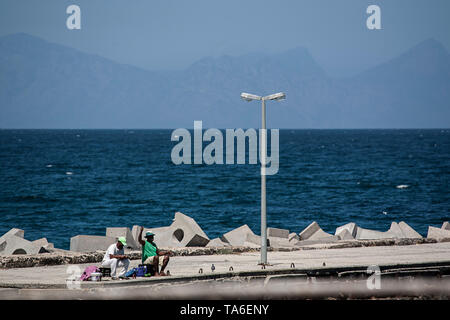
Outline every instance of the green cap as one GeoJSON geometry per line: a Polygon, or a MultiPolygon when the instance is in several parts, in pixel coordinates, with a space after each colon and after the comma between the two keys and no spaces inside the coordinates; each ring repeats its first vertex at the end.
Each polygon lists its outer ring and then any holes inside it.
{"type": "Polygon", "coordinates": [[[154,236],[154,232],[153,234],[151,231],[147,231],[149,232],[146,232],[146,237],[150,236],[154,236]]]}
{"type": "Polygon", "coordinates": [[[119,237],[118,240],[120,242],[125,246],[127,245],[126,240],[126,238],[124,237],[119,237]]]}

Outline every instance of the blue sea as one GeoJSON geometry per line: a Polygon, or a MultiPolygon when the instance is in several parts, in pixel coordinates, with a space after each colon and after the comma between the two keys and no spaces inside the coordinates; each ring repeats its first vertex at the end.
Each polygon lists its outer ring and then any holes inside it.
{"type": "MultiPolygon", "coordinates": [[[[32,240],[45,237],[57,247],[68,250],[71,237],[80,234],[105,235],[105,227],[131,227],[136,224],[151,228],[170,225],[177,210],[194,218],[211,239],[246,223],[255,233],[260,234],[260,165],[174,165],[171,160],[171,151],[176,142],[171,141],[172,130],[0,130],[0,235],[14,227],[25,229],[25,238],[32,240]]],[[[442,222],[450,219],[450,129],[425,130],[412,129],[407,130],[280,130],[280,166],[278,174],[267,177],[267,214],[268,226],[288,229],[292,232],[299,232],[313,221],[317,221],[326,232],[334,233],[336,227],[353,221],[361,227],[386,231],[392,221],[405,221],[425,237],[429,226],[441,226],[442,222]]]]}

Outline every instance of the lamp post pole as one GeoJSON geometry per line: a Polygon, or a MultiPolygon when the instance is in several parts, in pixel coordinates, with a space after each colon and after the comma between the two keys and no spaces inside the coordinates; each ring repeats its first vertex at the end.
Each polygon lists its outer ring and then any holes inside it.
{"type": "Polygon", "coordinates": [[[267,230],[266,207],[266,165],[267,147],[266,124],[266,111],[265,100],[266,99],[262,98],[262,118],[261,147],[261,152],[260,156],[261,162],[261,264],[267,264],[267,230]]]}
{"type": "Polygon", "coordinates": [[[261,100],[262,104],[262,122],[260,136],[260,151],[261,173],[261,259],[260,264],[267,265],[267,230],[266,207],[266,171],[267,149],[267,140],[266,117],[266,106],[265,104],[266,100],[280,100],[285,99],[286,95],[282,92],[281,92],[263,97],[252,94],[246,93],[241,93],[241,98],[247,101],[257,100],[261,100]]]}

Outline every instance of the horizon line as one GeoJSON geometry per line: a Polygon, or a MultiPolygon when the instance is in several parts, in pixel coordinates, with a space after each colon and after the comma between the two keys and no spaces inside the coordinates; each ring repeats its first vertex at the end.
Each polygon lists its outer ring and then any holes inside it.
{"type": "MultiPolygon", "coordinates": [[[[378,128],[380,127],[364,128],[353,127],[345,128],[314,128],[267,128],[267,130],[273,129],[284,130],[450,130],[450,127],[398,127],[394,127],[378,128]]],[[[0,126],[0,130],[58,130],[136,130],[140,131],[147,130],[176,130],[182,127],[172,128],[1,128],[0,126]]],[[[210,127],[206,127],[201,130],[214,129],[224,130],[231,129],[262,129],[260,128],[252,128],[254,127],[240,128],[236,127],[232,128],[222,128],[210,127]]],[[[195,129],[190,127],[185,129],[190,129],[194,130],[195,129]]]]}

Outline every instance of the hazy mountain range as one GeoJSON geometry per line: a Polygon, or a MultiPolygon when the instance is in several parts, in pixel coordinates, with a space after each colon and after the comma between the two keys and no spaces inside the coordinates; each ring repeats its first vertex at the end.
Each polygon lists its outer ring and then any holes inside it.
{"type": "Polygon", "coordinates": [[[259,102],[248,103],[240,99],[241,91],[263,95],[284,91],[288,98],[283,102],[268,102],[268,126],[274,128],[450,128],[450,55],[439,41],[431,39],[422,42],[395,58],[350,78],[331,78],[315,61],[306,48],[300,47],[275,55],[256,53],[236,57],[224,56],[217,58],[207,57],[196,62],[186,69],[178,71],[151,71],[118,63],[96,55],[84,53],[72,48],[48,42],[37,37],[21,33],[0,37],[0,128],[164,128],[193,127],[193,120],[203,120],[204,127],[232,128],[259,127],[261,114],[259,102]]]}

